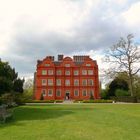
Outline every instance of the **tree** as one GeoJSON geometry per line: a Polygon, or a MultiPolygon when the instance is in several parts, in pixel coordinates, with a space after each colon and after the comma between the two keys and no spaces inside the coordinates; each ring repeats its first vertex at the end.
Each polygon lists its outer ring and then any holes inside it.
{"type": "Polygon", "coordinates": [[[133,87],[133,83],[134,77],[140,70],[140,66],[139,68],[137,64],[139,64],[140,60],[140,48],[134,44],[132,38],[133,40],[133,35],[129,34],[126,39],[122,38],[120,39],[118,43],[114,45],[109,49],[108,53],[105,58],[106,62],[111,63],[109,64],[114,64],[111,71],[114,73],[119,73],[117,72],[125,71],[128,75],[129,79],[129,85],[131,96],[134,96],[133,87]]]}
{"type": "Polygon", "coordinates": [[[24,88],[24,89],[28,89],[33,88],[33,80],[34,79],[30,78],[26,80],[25,79],[24,88]]]}
{"type": "Polygon", "coordinates": [[[134,83],[133,90],[134,88],[134,93],[139,99],[140,97],[140,76],[138,75],[137,74],[134,78],[134,83]]]}
{"type": "Polygon", "coordinates": [[[20,80],[22,79],[19,78],[15,80],[13,86],[13,90],[18,93],[23,93],[23,87],[24,79],[20,80]]]}
{"type": "Polygon", "coordinates": [[[115,96],[116,89],[117,91],[118,89],[128,91],[129,87],[128,89],[128,85],[126,81],[122,79],[116,78],[110,83],[108,92],[108,96],[115,96]]]}
{"type": "Polygon", "coordinates": [[[30,79],[25,80],[24,87],[24,91],[23,98],[25,98],[25,100],[32,100],[33,98],[33,79],[30,78],[30,79]]]}
{"type": "Polygon", "coordinates": [[[8,92],[12,89],[14,81],[17,77],[17,72],[16,74],[15,69],[12,69],[8,63],[9,62],[2,62],[0,59],[0,95],[6,93],[4,92],[8,92]]]}
{"type": "Polygon", "coordinates": [[[122,89],[118,89],[115,91],[115,95],[116,97],[125,96],[130,96],[130,93],[129,95],[128,91],[122,89]]]}
{"type": "Polygon", "coordinates": [[[14,71],[16,70],[14,68],[10,68],[12,67],[7,63],[9,62],[2,62],[0,58],[0,97],[2,94],[9,93],[17,92],[19,93],[23,93],[23,86],[24,80],[23,80],[19,78],[18,77],[18,73],[14,71]]]}
{"type": "Polygon", "coordinates": [[[109,98],[108,95],[108,88],[104,89],[102,89],[100,95],[101,93],[101,99],[108,99],[109,98]]]}

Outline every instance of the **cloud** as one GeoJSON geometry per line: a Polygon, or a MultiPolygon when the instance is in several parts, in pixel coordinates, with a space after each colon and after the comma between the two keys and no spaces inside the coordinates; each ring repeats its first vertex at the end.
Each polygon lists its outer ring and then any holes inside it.
{"type": "Polygon", "coordinates": [[[108,48],[118,40],[120,36],[125,36],[130,33],[140,33],[139,29],[135,28],[139,26],[139,19],[135,17],[137,17],[139,10],[140,5],[138,1],[134,0],[133,2],[130,0],[120,0],[116,1],[108,0],[103,1],[99,0],[44,0],[27,0],[21,1],[15,0],[11,1],[5,0],[1,6],[0,4],[0,39],[0,57],[5,60],[10,62],[16,69],[21,76],[29,75],[33,73],[35,69],[37,59],[43,59],[47,55],[57,55],[58,53],[62,53],[66,55],[81,54],[90,54],[94,59],[98,59],[101,65],[100,58],[103,53],[104,49],[108,48]],[[95,51],[96,49],[96,55],[94,55],[95,51]],[[7,2],[9,3],[7,6],[7,2]],[[133,21],[130,19],[134,19],[133,21]]]}
{"type": "Polygon", "coordinates": [[[140,21],[139,15],[140,11],[140,2],[136,2],[138,3],[133,4],[129,9],[122,14],[123,18],[124,16],[126,26],[129,26],[131,29],[132,30],[136,33],[134,34],[140,35],[140,31],[139,27],[140,21]]]}

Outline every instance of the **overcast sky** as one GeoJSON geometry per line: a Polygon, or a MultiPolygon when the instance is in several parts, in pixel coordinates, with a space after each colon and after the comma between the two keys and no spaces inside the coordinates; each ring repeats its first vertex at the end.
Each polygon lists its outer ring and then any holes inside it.
{"type": "Polygon", "coordinates": [[[90,55],[92,58],[97,60],[100,68],[102,68],[101,61],[104,51],[118,41],[120,37],[126,37],[129,33],[133,33],[136,42],[139,43],[140,31],[140,0],[0,0],[0,58],[5,61],[9,61],[10,65],[18,71],[20,76],[33,76],[33,72],[35,71],[36,63],[37,59],[43,59],[47,55],[55,55],[59,54],[70,55],[70,56],[80,54],[86,55],[90,55]]]}

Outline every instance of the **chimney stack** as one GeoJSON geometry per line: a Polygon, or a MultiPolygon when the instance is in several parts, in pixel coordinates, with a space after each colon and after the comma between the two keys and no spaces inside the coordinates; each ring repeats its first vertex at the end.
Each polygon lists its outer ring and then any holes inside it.
{"type": "Polygon", "coordinates": [[[63,59],[63,55],[58,55],[58,61],[62,61],[63,59]]]}

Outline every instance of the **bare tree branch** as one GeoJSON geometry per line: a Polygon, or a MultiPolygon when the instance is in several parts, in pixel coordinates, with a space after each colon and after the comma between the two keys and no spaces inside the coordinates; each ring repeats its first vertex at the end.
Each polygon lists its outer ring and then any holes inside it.
{"type": "Polygon", "coordinates": [[[111,47],[108,53],[107,57],[106,62],[111,63],[117,64],[115,66],[115,70],[113,70],[115,74],[116,67],[119,69],[116,71],[120,71],[123,70],[127,72],[129,77],[130,87],[131,94],[133,97],[133,78],[140,70],[140,68],[137,66],[136,65],[139,61],[140,63],[140,50],[137,46],[133,44],[133,40],[131,40],[135,37],[131,34],[129,34],[126,39],[122,38],[120,38],[119,42],[111,47]]]}

